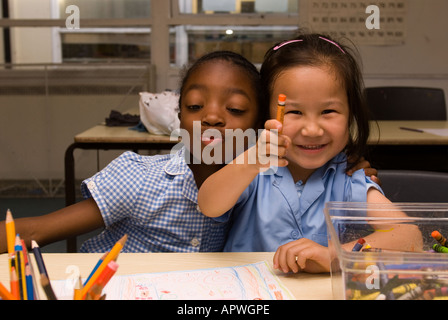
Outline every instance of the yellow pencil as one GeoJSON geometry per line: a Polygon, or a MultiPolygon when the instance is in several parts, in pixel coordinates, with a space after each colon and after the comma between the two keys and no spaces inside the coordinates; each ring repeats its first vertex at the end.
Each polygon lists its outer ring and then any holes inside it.
{"type": "Polygon", "coordinates": [[[75,283],[74,291],[74,295],[73,299],[76,300],[81,300],[82,286],[83,288],[81,277],[79,277],[77,283],[75,283]]]}
{"type": "Polygon", "coordinates": [[[27,295],[26,273],[25,272],[25,259],[23,253],[22,244],[19,235],[17,235],[16,238],[15,248],[16,262],[16,266],[18,274],[20,288],[23,300],[28,300],[27,295]]]}
{"type": "Polygon", "coordinates": [[[15,224],[12,215],[11,211],[8,209],[6,215],[5,225],[6,225],[7,246],[9,256],[14,255],[15,237],[16,239],[15,224]]]}
{"type": "Polygon", "coordinates": [[[125,243],[127,239],[127,235],[124,235],[114,246],[110,251],[96,271],[82,289],[81,294],[82,299],[85,299],[87,293],[92,287],[96,282],[97,278],[99,277],[110,261],[115,260],[118,256],[125,243]]]}

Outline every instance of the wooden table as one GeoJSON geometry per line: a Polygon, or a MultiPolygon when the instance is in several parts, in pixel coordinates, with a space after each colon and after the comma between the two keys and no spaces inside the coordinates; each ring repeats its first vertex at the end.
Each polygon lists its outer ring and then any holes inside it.
{"type": "Polygon", "coordinates": [[[448,121],[378,121],[377,126],[375,122],[371,122],[371,134],[369,138],[369,144],[373,145],[443,145],[448,146],[448,136],[442,136],[424,132],[419,132],[400,129],[402,128],[419,129],[423,128],[434,129],[444,129],[448,130],[448,121]]]}
{"type": "Polygon", "coordinates": [[[369,151],[366,157],[376,169],[415,170],[431,171],[448,172],[448,136],[437,135],[426,132],[419,132],[400,129],[403,127],[415,129],[437,129],[448,130],[448,121],[378,121],[378,125],[374,122],[371,123],[371,134],[369,138],[369,151]]]}
{"type": "MultiPolygon", "coordinates": [[[[120,253],[117,262],[119,266],[117,275],[174,271],[237,266],[265,261],[272,267],[272,261],[273,253],[267,252],[232,253],[120,253]]],[[[331,279],[329,274],[310,274],[306,273],[292,274],[285,274],[279,271],[275,271],[276,274],[297,300],[329,300],[333,298],[331,287],[331,279]]],[[[87,277],[102,254],[69,253],[59,254],[48,253],[43,255],[46,266],[50,279],[55,280],[64,280],[72,276],[75,271],[79,270],[81,277],[87,277]]],[[[0,281],[9,289],[9,283],[8,264],[7,255],[3,253],[0,257],[0,281]]]]}

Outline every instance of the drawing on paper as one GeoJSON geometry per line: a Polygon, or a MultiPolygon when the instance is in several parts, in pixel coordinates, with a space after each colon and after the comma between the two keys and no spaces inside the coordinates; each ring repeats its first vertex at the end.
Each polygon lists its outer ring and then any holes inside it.
{"type": "MultiPolygon", "coordinates": [[[[202,269],[186,271],[177,271],[161,273],[149,273],[126,275],[115,275],[104,289],[106,299],[117,300],[230,300],[238,299],[243,300],[288,300],[294,298],[290,292],[283,286],[280,280],[272,271],[265,261],[242,266],[211,269],[202,269]]],[[[59,294],[63,296],[68,296],[70,292],[64,292],[67,287],[59,283],[64,281],[54,281],[59,294]]]]}

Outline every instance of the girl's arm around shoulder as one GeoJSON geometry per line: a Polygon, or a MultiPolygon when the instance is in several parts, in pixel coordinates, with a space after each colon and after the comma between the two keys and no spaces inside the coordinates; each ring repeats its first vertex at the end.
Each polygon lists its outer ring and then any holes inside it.
{"type": "Polygon", "coordinates": [[[367,202],[370,203],[391,203],[391,201],[383,194],[377,189],[373,187],[370,187],[367,193],[367,202]]]}
{"type": "MultiPolygon", "coordinates": [[[[41,246],[57,241],[62,240],[88,232],[104,226],[104,223],[100,212],[94,200],[90,198],[75,204],[45,215],[33,217],[14,219],[16,231],[29,247],[32,239],[34,240],[41,246]]],[[[5,252],[6,248],[5,243],[7,242],[1,239],[5,239],[5,229],[3,221],[0,225],[0,252],[5,252]]]]}

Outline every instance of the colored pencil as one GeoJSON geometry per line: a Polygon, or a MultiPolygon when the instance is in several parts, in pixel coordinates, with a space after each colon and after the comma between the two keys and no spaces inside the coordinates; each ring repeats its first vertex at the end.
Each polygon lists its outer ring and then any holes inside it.
{"type": "Polygon", "coordinates": [[[93,275],[104,260],[105,256],[106,257],[108,253],[107,251],[106,254],[105,252],[101,258],[100,258],[95,266],[86,280],[85,279],[84,285],[86,285],[86,284],[90,279],[93,275]]]}
{"type": "Polygon", "coordinates": [[[44,274],[47,278],[49,278],[48,275],[46,268],[41,252],[39,245],[35,242],[37,241],[32,240],[32,249],[40,274],[44,274]]]}
{"type": "Polygon", "coordinates": [[[11,270],[14,264],[15,258],[15,249],[14,251],[16,233],[15,228],[15,223],[11,212],[8,208],[6,215],[5,223],[6,233],[7,246],[8,254],[9,266],[10,270],[11,270]]]}
{"type": "Polygon", "coordinates": [[[20,289],[16,271],[14,266],[12,269],[10,275],[10,280],[11,294],[16,297],[17,300],[21,299],[20,298],[20,289]]]}
{"type": "Polygon", "coordinates": [[[401,130],[405,130],[410,131],[422,133],[424,132],[423,130],[419,129],[404,127],[400,127],[401,130]]]}
{"type": "Polygon", "coordinates": [[[46,275],[45,274],[41,274],[41,279],[40,279],[42,287],[43,288],[48,300],[57,300],[57,298],[55,295],[51,285],[50,281],[46,275]]]}
{"type": "Polygon", "coordinates": [[[33,278],[31,272],[30,266],[26,264],[25,269],[26,288],[27,296],[27,300],[34,300],[34,291],[33,278]]]}
{"type": "Polygon", "coordinates": [[[104,288],[112,277],[116,272],[118,268],[118,264],[113,260],[108,263],[108,264],[101,274],[99,276],[97,280],[97,284],[103,288],[104,288]]]}
{"type": "Polygon", "coordinates": [[[125,243],[127,239],[127,235],[124,235],[114,246],[106,256],[101,264],[93,275],[83,288],[82,291],[82,298],[85,299],[87,294],[92,287],[96,282],[98,278],[106,267],[110,261],[115,260],[118,256],[125,243]]]}
{"type": "MultiPolygon", "coordinates": [[[[47,290],[51,294],[53,291],[50,280],[48,274],[40,248],[36,241],[32,240],[32,249],[41,279],[40,281],[42,286],[42,278],[44,277],[46,278],[48,283],[45,285],[48,287],[47,290]]],[[[45,292],[47,296],[48,299],[51,299],[48,296],[49,293],[45,292]]]]}
{"type": "Polygon", "coordinates": [[[0,297],[5,300],[17,300],[17,298],[9,291],[7,289],[0,281],[0,297]]]}
{"type": "Polygon", "coordinates": [[[90,290],[88,292],[86,296],[86,300],[100,300],[102,291],[102,287],[100,285],[96,284],[94,284],[90,290]]]}
{"type": "Polygon", "coordinates": [[[16,238],[15,225],[12,215],[11,211],[8,209],[7,211],[5,223],[6,228],[7,246],[8,250],[8,254],[10,255],[14,254],[15,238],[16,238]]]}
{"type": "Polygon", "coordinates": [[[20,293],[21,299],[26,300],[27,300],[26,278],[25,271],[25,266],[23,252],[21,242],[19,235],[17,235],[16,238],[15,252],[16,258],[16,268],[18,277],[20,293]]]}
{"type": "Polygon", "coordinates": [[[81,293],[83,285],[82,282],[81,277],[78,277],[78,281],[75,283],[74,290],[74,300],[81,300],[81,293]]]}
{"type": "Polygon", "coordinates": [[[32,281],[33,295],[34,300],[40,300],[39,297],[39,293],[37,289],[35,288],[38,288],[36,280],[36,278],[34,270],[33,265],[30,260],[29,251],[28,253],[27,247],[24,240],[22,239],[21,238],[22,244],[22,248],[24,253],[25,261],[25,269],[27,265],[28,265],[30,269],[30,273],[32,281]]]}

